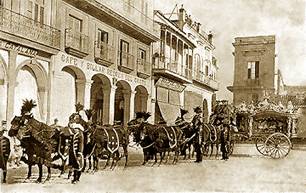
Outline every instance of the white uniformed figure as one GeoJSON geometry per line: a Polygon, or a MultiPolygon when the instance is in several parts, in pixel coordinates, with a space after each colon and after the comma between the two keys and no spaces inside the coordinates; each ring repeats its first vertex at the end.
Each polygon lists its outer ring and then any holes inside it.
{"type": "Polygon", "coordinates": [[[293,113],[294,109],[294,107],[291,101],[288,101],[287,108],[287,112],[292,113],[293,113]]]}

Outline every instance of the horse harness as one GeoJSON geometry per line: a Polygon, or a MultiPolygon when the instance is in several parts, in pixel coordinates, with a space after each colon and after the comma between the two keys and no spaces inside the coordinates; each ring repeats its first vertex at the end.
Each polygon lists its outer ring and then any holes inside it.
{"type": "Polygon", "coordinates": [[[107,137],[107,147],[108,151],[112,154],[118,150],[120,145],[119,140],[118,132],[113,128],[111,130],[109,129],[103,128],[104,131],[107,137]],[[113,133],[109,132],[112,131],[113,133]]]}
{"type": "Polygon", "coordinates": [[[171,125],[170,129],[171,127],[172,132],[170,135],[169,132],[166,128],[167,127],[163,127],[163,128],[166,133],[169,140],[169,145],[171,149],[175,147],[177,144],[177,136],[175,131],[171,125]]]}

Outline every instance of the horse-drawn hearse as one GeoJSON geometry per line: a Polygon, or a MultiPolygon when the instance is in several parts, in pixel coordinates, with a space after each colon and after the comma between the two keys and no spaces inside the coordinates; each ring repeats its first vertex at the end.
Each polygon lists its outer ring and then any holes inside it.
{"type": "Polygon", "coordinates": [[[234,137],[235,142],[242,142],[251,141],[255,142],[256,149],[263,155],[271,157],[276,159],[286,157],[289,153],[292,147],[292,142],[290,141],[294,138],[299,137],[296,132],[297,127],[298,115],[291,102],[289,100],[287,107],[285,107],[280,103],[277,105],[265,99],[263,102],[259,102],[257,106],[253,105],[254,104],[247,105],[243,103],[239,105],[236,111],[236,120],[238,132],[234,134],[233,139],[234,137]]]}

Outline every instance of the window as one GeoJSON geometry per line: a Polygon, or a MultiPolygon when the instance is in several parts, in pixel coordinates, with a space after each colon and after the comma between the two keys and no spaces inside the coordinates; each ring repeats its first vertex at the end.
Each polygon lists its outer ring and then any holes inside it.
{"type": "Polygon", "coordinates": [[[82,20],[75,17],[71,15],[69,15],[69,24],[68,24],[70,29],[74,32],[78,32],[81,33],[82,31],[82,20]]]}
{"type": "Polygon", "coordinates": [[[147,20],[148,10],[148,4],[146,0],[141,0],[141,6],[142,20],[146,22],[147,21],[146,18],[147,20]]]}
{"type": "Polygon", "coordinates": [[[79,19],[71,15],[70,14],[68,19],[69,37],[69,41],[72,46],[76,49],[82,49],[84,46],[84,40],[81,33],[82,31],[82,20],[79,19]]]}
{"type": "Polygon", "coordinates": [[[107,44],[108,44],[108,33],[100,29],[98,29],[98,35],[97,40],[100,44],[100,42],[107,44]]]}
{"type": "Polygon", "coordinates": [[[248,79],[255,79],[259,78],[259,61],[254,61],[256,62],[252,61],[254,62],[248,62],[248,79]]]}
{"type": "Polygon", "coordinates": [[[146,51],[142,49],[139,49],[139,58],[143,61],[147,60],[146,59],[146,51]]]}
{"type": "Polygon", "coordinates": [[[26,16],[32,19],[37,22],[41,23],[42,25],[44,22],[44,0],[27,0],[27,5],[26,16]]]}
{"type": "Polygon", "coordinates": [[[209,69],[208,65],[205,65],[205,74],[207,77],[209,73],[209,69]]]}
{"type": "Polygon", "coordinates": [[[121,40],[120,43],[120,51],[123,52],[128,53],[129,51],[129,43],[123,40],[121,40]]]}
{"type": "Polygon", "coordinates": [[[120,40],[120,64],[123,65],[128,65],[128,59],[129,47],[129,43],[123,40],[120,40]]]}
{"type": "Polygon", "coordinates": [[[160,50],[160,57],[161,59],[164,58],[165,52],[165,31],[161,30],[161,35],[160,50]]]}

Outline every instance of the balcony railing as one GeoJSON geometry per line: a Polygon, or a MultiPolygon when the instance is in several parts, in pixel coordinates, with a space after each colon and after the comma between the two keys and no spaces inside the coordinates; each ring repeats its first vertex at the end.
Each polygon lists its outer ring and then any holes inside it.
{"type": "Polygon", "coordinates": [[[144,78],[148,78],[150,76],[151,64],[144,59],[138,58],[137,61],[137,73],[139,77],[144,78]]]}
{"type": "Polygon", "coordinates": [[[95,61],[100,64],[107,66],[114,64],[115,60],[115,51],[114,47],[104,42],[100,41],[96,41],[95,44],[95,61]]]}
{"type": "Polygon", "coordinates": [[[131,54],[127,52],[121,51],[118,52],[119,56],[118,58],[119,60],[119,70],[123,71],[124,72],[129,73],[133,71],[134,69],[134,62],[135,64],[134,56],[131,54]]]}
{"type": "Polygon", "coordinates": [[[154,69],[167,70],[171,72],[184,77],[184,78],[191,79],[192,77],[192,71],[184,65],[179,65],[177,61],[172,60],[169,58],[165,57],[161,57],[159,61],[156,63],[155,63],[153,67],[154,69]]]}
{"type": "Polygon", "coordinates": [[[69,28],[67,28],[65,32],[66,44],[65,43],[66,50],[68,53],[74,55],[78,57],[84,57],[89,54],[89,40],[88,36],[84,34],[73,30],[69,28]]]}
{"type": "Polygon", "coordinates": [[[0,31],[1,31],[15,35],[38,43],[58,49],[60,48],[60,30],[54,28],[50,26],[43,24],[25,16],[2,7],[0,7],[0,31]]]}
{"type": "Polygon", "coordinates": [[[211,87],[212,89],[217,90],[219,89],[219,83],[215,80],[206,75],[204,72],[200,71],[195,71],[194,74],[194,79],[199,82],[206,85],[207,86],[211,87]]]}
{"type": "Polygon", "coordinates": [[[118,0],[114,1],[106,0],[86,0],[93,3],[97,3],[105,6],[113,10],[116,10],[116,13],[132,21],[146,30],[153,31],[153,18],[147,14],[146,14],[132,5],[134,4],[129,4],[127,0],[118,0]]]}

